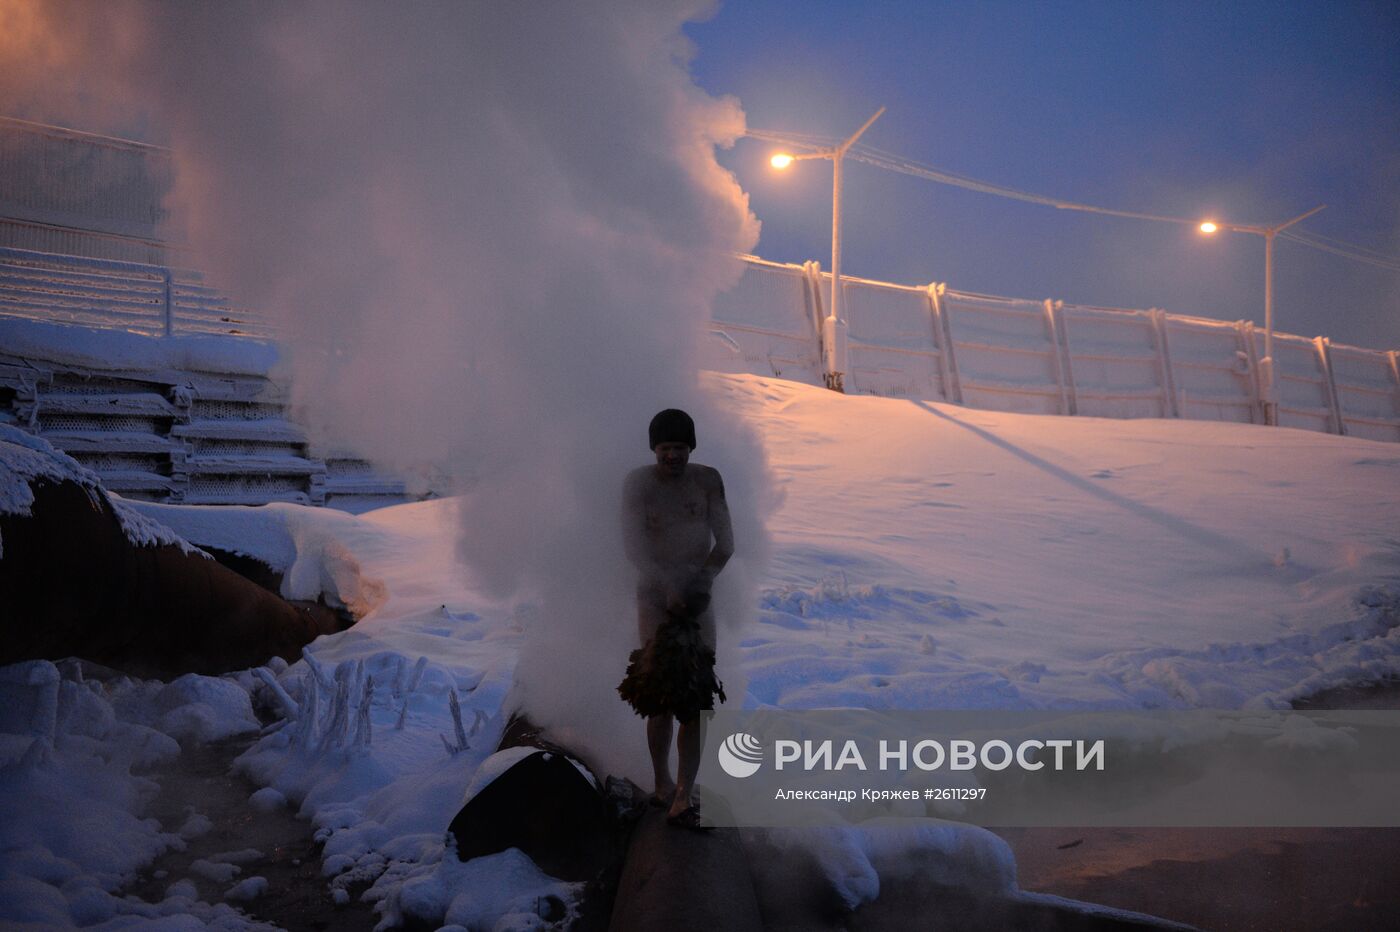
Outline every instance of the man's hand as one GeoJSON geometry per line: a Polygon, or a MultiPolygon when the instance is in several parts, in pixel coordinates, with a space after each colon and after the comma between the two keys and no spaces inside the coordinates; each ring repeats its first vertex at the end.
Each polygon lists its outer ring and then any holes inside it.
{"type": "Polygon", "coordinates": [[[707,574],[699,573],[694,576],[683,586],[666,585],[665,594],[665,606],[668,613],[690,616],[697,616],[707,608],[711,598],[710,593],[713,579],[707,574]]]}

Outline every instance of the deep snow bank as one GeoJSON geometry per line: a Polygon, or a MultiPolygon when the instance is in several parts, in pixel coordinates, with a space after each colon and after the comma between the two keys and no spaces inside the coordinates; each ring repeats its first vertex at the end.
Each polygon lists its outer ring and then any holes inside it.
{"type": "Polygon", "coordinates": [[[907,400],[846,396],[771,378],[711,376],[710,386],[760,426],[786,498],[772,528],[776,548],[758,626],[743,642],[750,706],[869,706],[887,708],[1106,706],[1123,707],[1276,705],[1327,686],[1400,674],[1400,538],[1400,456],[1390,444],[1296,430],[1188,421],[1134,421],[1016,415],[907,400]]]}

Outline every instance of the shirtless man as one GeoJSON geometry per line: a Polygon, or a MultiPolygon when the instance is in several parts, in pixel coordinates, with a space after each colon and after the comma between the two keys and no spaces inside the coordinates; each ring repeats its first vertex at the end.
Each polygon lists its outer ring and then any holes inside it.
{"type": "MultiPolygon", "coordinates": [[[[688,460],[696,445],[693,420],[681,410],[668,409],[658,413],[649,426],[649,438],[657,463],[631,470],[624,483],[624,519],[626,555],[639,571],[637,591],[639,637],[646,646],[668,620],[695,619],[708,656],[699,666],[713,663],[715,620],[709,605],[710,587],[733,553],[733,538],[723,484],[718,470],[688,460]]],[[[698,810],[692,797],[704,741],[700,709],[673,709],[647,717],[647,737],[654,770],[656,804],[668,807],[668,821],[687,827],[698,827],[698,810]],[[678,779],[671,780],[669,761],[674,718],[681,720],[677,737],[678,779]]],[[[713,708],[711,691],[706,686],[700,708],[713,708]]]]}

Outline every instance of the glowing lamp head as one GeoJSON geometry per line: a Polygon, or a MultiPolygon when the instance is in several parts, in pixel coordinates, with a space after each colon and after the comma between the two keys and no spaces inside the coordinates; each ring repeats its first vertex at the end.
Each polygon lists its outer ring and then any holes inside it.
{"type": "Polygon", "coordinates": [[[1207,235],[1215,233],[1218,228],[1214,222],[1208,221],[1200,223],[1199,228],[1200,232],[1207,235]]]}
{"type": "Polygon", "coordinates": [[[776,169],[786,169],[794,160],[793,156],[782,153],[772,155],[770,162],[771,166],[776,169]]]}

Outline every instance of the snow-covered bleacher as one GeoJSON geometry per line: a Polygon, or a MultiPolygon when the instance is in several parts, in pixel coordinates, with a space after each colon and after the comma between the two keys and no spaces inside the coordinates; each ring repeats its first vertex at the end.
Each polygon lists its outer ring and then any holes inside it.
{"type": "Polygon", "coordinates": [[[153,337],[113,328],[103,330],[0,316],[0,420],[38,434],[98,474],[107,488],[129,498],[184,504],[263,504],[277,500],[357,511],[406,500],[403,480],[382,474],[350,452],[316,447],[289,412],[287,386],[268,376],[277,355],[275,344],[239,335],[189,334],[153,337]]]}

